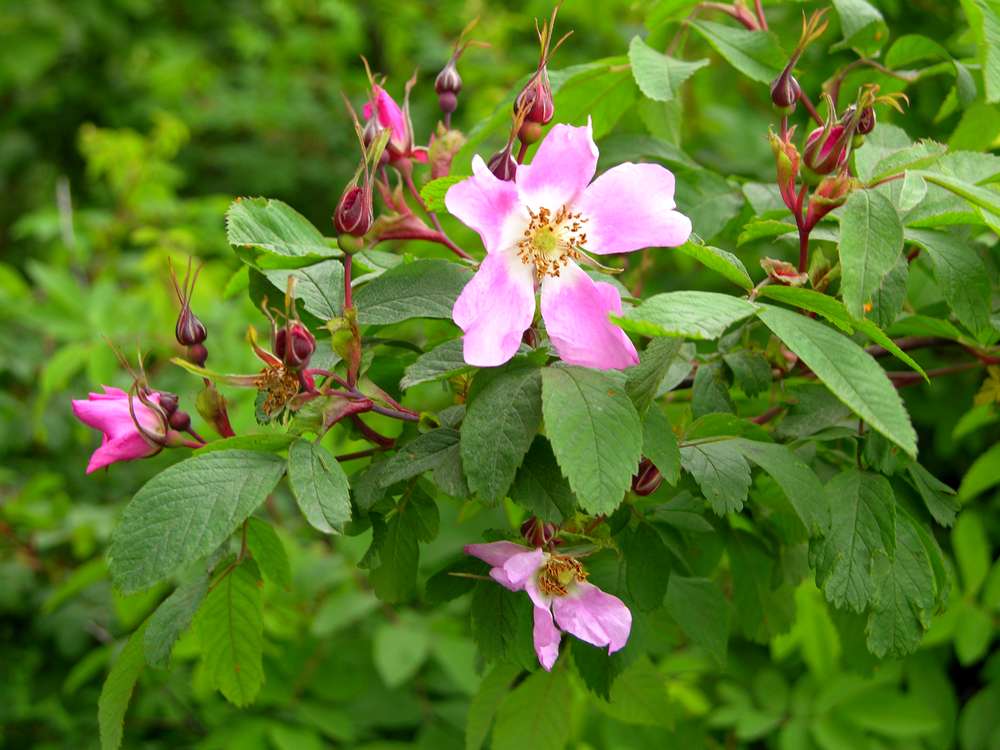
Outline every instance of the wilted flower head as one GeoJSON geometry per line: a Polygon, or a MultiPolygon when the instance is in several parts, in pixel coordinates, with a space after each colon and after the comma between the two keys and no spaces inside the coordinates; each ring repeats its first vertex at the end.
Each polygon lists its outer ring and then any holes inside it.
{"type": "Polygon", "coordinates": [[[554,101],[547,70],[547,65],[551,56],[572,32],[568,32],[552,46],[552,38],[556,18],[559,8],[558,3],[552,13],[550,20],[539,26],[536,18],[536,31],[538,35],[540,47],[540,56],[536,71],[515,99],[514,108],[515,113],[522,113],[525,125],[533,124],[544,125],[551,121],[554,115],[554,101]]]}
{"type": "Polygon", "coordinates": [[[770,279],[780,284],[797,287],[804,285],[809,279],[808,274],[801,272],[792,264],[783,260],[766,257],[761,259],[760,263],[770,279]]]}
{"type": "Polygon", "coordinates": [[[622,369],[639,362],[634,346],[622,330],[612,324],[607,316],[622,313],[620,293],[612,284],[594,281],[577,263],[595,263],[586,253],[601,255],[625,253],[648,247],[678,246],[686,241],[691,231],[691,221],[674,209],[674,174],[660,165],[625,163],[612,168],[590,183],[596,171],[598,153],[589,124],[580,128],[557,124],[542,141],[530,165],[517,165],[515,181],[499,180],[478,155],[473,160],[473,176],[451,187],[444,200],[451,213],[480,234],[488,255],[453,307],[453,319],[464,330],[464,361],[477,366],[497,366],[512,358],[535,314],[535,287],[541,286],[541,310],[549,337],[560,357],[568,363],[603,369],[622,369]]]}
{"type": "Polygon", "coordinates": [[[542,667],[550,671],[558,656],[562,632],[567,632],[592,645],[608,649],[608,653],[614,653],[625,646],[630,634],[632,619],[630,610],[620,599],[603,591],[586,580],[587,574],[580,562],[572,557],[502,541],[492,543],[467,545],[464,551],[492,565],[490,576],[511,591],[526,591],[534,605],[533,637],[536,654],[542,667]]]}

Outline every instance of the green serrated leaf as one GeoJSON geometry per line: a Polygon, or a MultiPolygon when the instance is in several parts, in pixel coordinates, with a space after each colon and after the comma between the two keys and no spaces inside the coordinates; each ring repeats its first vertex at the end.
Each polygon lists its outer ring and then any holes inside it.
{"type": "Polygon", "coordinates": [[[404,620],[388,623],[381,623],[375,630],[373,641],[373,660],[376,668],[384,683],[391,689],[400,687],[414,676],[430,654],[431,641],[429,632],[423,622],[415,617],[409,616],[404,620]]]}
{"type": "Polygon", "coordinates": [[[863,56],[874,56],[888,40],[889,30],[880,12],[866,0],[832,0],[840,18],[843,40],[832,47],[834,51],[848,48],[853,49],[863,56]]]}
{"type": "Polygon", "coordinates": [[[919,463],[913,462],[907,468],[907,474],[910,482],[917,491],[931,515],[941,525],[948,527],[953,525],[960,506],[954,489],[941,482],[919,463]]]}
{"type": "Polygon", "coordinates": [[[455,301],[471,277],[469,270],[461,265],[445,260],[427,259],[399,265],[389,269],[359,289],[354,296],[354,305],[357,310],[358,322],[363,325],[383,325],[396,323],[413,318],[431,318],[450,319],[455,301]]]}
{"type": "Polygon", "coordinates": [[[126,507],[121,523],[114,534],[109,554],[111,575],[116,585],[125,593],[139,591],[165,578],[181,567],[214,551],[264,500],[284,473],[284,459],[261,451],[228,450],[194,456],[169,467],[144,485],[126,507]]]}
{"type": "Polygon", "coordinates": [[[532,646],[532,606],[529,598],[522,593],[510,591],[491,580],[477,582],[472,597],[470,612],[472,634],[483,660],[488,663],[498,661],[514,661],[533,669],[537,662],[532,646]]]}
{"type": "Polygon", "coordinates": [[[492,742],[492,750],[524,750],[528,747],[539,750],[562,750],[569,739],[571,731],[573,693],[568,672],[563,670],[548,672],[540,671],[531,675],[507,694],[500,704],[496,716],[492,742]]]}
{"type": "Polygon", "coordinates": [[[424,472],[436,469],[446,461],[450,454],[459,450],[459,431],[451,428],[438,428],[423,434],[401,447],[382,467],[378,476],[378,483],[383,487],[389,487],[398,482],[418,476],[424,472]]]}
{"type": "Polygon", "coordinates": [[[283,544],[273,527],[268,523],[258,518],[249,518],[247,528],[247,546],[264,577],[281,587],[287,589],[291,586],[291,570],[289,560],[283,544]]]}
{"type": "Polygon", "coordinates": [[[680,448],[681,464],[686,471],[690,473],[700,488],[713,511],[720,516],[741,510],[746,500],[751,482],[750,467],[739,448],[732,440],[721,440],[684,446],[680,448]]]}
{"type": "Polygon", "coordinates": [[[144,635],[148,626],[144,624],[134,632],[118,656],[103,685],[98,703],[98,716],[101,746],[102,750],[117,750],[121,744],[123,732],[123,720],[135,685],[146,663],[144,657],[144,635]]]}
{"type": "Polygon", "coordinates": [[[624,316],[611,316],[612,320],[626,331],[649,336],[670,336],[711,340],[719,338],[728,326],[753,314],[757,307],[746,300],[718,293],[693,291],[682,291],[654,295],[638,306],[627,311],[624,316]]]}
{"type": "Polygon", "coordinates": [[[420,190],[420,196],[424,203],[427,210],[431,212],[446,212],[445,197],[449,189],[454,185],[468,178],[468,175],[450,175],[434,179],[425,184],[420,190]]]}
{"type": "Polygon", "coordinates": [[[892,281],[891,275],[900,259],[903,246],[903,228],[896,209],[881,192],[863,190],[853,192],[844,207],[841,219],[841,234],[839,248],[842,271],[841,289],[845,305],[852,316],[859,319],[869,316],[881,321],[894,318],[896,311],[878,309],[879,296],[885,286],[892,281]]]}
{"type": "Polygon", "coordinates": [[[470,488],[488,503],[504,497],[514,479],[517,470],[529,448],[541,422],[542,412],[541,394],[542,378],[538,368],[520,363],[515,363],[502,368],[482,370],[474,380],[466,413],[461,429],[461,456],[470,488]]]}
{"type": "Polygon", "coordinates": [[[652,611],[662,606],[671,572],[671,556],[659,533],[650,523],[640,522],[638,526],[625,537],[623,548],[626,570],[626,583],[630,595],[639,611],[652,611]]]}
{"type": "Polygon", "coordinates": [[[829,532],[817,546],[816,561],[817,581],[829,601],[838,607],[846,607],[861,613],[873,599],[875,589],[874,572],[877,558],[891,558],[894,550],[896,517],[894,494],[888,481],[880,475],[848,468],[827,483],[826,492],[831,499],[833,510],[829,532]]]}
{"type": "Polygon", "coordinates": [[[462,339],[456,339],[445,342],[422,354],[410,365],[406,369],[399,385],[400,389],[404,390],[419,384],[448,378],[471,371],[475,368],[467,364],[464,359],[462,339]]]}
{"type": "Polygon", "coordinates": [[[263,621],[259,570],[253,560],[245,559],[214,583],[198,613],[197,626],[201,638],[204,669],[212,683],[230,702],[239,707],[247,706],[255,700],[264,682],[263,661],[263,621]]]}
{"type": "Polygon", "coordinates": [[[667,588],[665,606],[667,611],[691,641],[705,650],[721,669],[726,664],[731,608],[725,596],[716,584],[706,578],[687,578],[672,573],[667,588]]]}
{"type": "Polygon", "coordinates": [[[640,90],[648,98],[659,101],[670,101],[678,97],[680,89],[684,82],[700,69],[708,64],[708,60],[701,60],[690,62],[677,59],[653,50],[640,37],[634,36],[629,47],[629,58],[633,76],[640,90]]]}
{"type": "Polygon", "coordinates": [[[760,643],[766,643],[777,635],[788,631],[792,626],[795,616],[794,588],[776,576],[777,560],[761,540],[745,531],[735,531],[730,535],[727,550],[730,559],[733,583],[733,609],[740,614],[734,621],[748,638],[760,643]]]}
{"type": "Polygon", "coordinates": [[[294,298],[301,302],[304,310],[325,322],[343,315],[344,293],[344,265],[338,260],[327,260],[301,268],[290,270],[278,269],[261,271],[264,275],[283,295],[286,291],[289,277],[295,277],[294,298]]]}
{"type": "Polygon", "coordinates": [[[875,360],[851,340],[810,318],[771,306],[761,306],[758,316],[817,376],[838,398],[878,431],[898,445],[912,458],[917,453],[916,435],[901,399],[885,373],[875,360]]]}
{"type": "Polygon", "coordinates": [[[304,217],[286,204],[278,200],[261,198],[239,198],[231,204],[226,214],[226,224],[228,241],[242,256],[261,268],[293,268],[314,263],[319,260],[342,255],[341,251],[334,246],[304,217]]]}
{"type": "Polygon", "coordinates": [[[753,282],[744,264],[738,257],[727,251],[708,245],[698,244],[689,241],[673,250],[694,258],[708,268],[718,273],[728,280],[748,291],[754,287],[753,282]]]}
{"type": "Polygon", "coordinates": [[[736,69],[753,80],[769,84],[778,76],[787,62],[787,56],[782,50],[774,34],[764,31],[751,31],[704,20],[690,21],[690,26],[706,39],[715,50],[736,69]]]}
{"type": "Polygon", "coordinates": [[[670,338],[658,338],[652,340],[640,356],[639,364],[626,370],[626,390],[640,415],[644,414],[657,396],[666,376],[681,356],[682,342],[676,339],[670,338]]]}
{"type": "Polygon", "coordinates": [[[642,431],[640,419],[625,391],[625,376],[617,372],[605,372],[575,367],[546,367],[542,373],[542,402],[546,432],[563,473],[568,479],[582,509],[591,514],[610,513],[621,503],[641,457],[642,431]]]}
{"type": "Polygon", "coordinates": [[[501,662],[485,675],[476,694],[470,704],[466,727],[465,750],[480,750],[489,733],[497,708],[515,680],[522,670],[519,666],[511,662],[501,662]]]}
{"type": "Polygon", "coordinates": [[[173,647],[182,634],[190,627],[197,611],[208,591],[209,579],[206,573],[201,572],[177,587],[173,593],[163,601],[149,618],[145,634],[145,660],[151,666],[162,668],[167,667],[173,647]]]}
{"type": "Polygon", "coordinates": [[[675,486],[680,476],[681,458],[677,440],[669,421],[660,409],[654,406],[646,412],[643,418],[643,454],[650,459],[666,481],[675,486]]]}
{"type": "Polygon", "coordinates": [[[723,354],[723,360],[734,376],[736,386],[740,388],[746,396],[752,398],[766,391],[770,388],[772,380],[772,373],[770,365],[763,353],[747,349],[739,349],[723,354]]]}
{"type": "Polygon", "coordinates": [[[321,446],[306,440],[298,439],[289,447],[288,468],[289,485],[303,515],[312,527],[324,533],[336,533],[351,519],[350,486],[343,469],[333,456],[321,446]]]}
{"type": "Polygon", "coordinates": [[[567,481],[561,472],[549,442],[545,437],[536,436],[515,476],[510,495],[514,501],[542,520],[558,523],[574,514],[576,507],[576,499],[567,481]]]}

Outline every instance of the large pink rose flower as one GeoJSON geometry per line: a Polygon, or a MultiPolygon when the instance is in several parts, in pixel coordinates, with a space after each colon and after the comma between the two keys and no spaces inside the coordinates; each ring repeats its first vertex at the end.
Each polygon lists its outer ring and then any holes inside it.
{"type": "MultiPolygon", "coordinates": [[[[85,424],[102,432],[102,444],[92,454],[86,472],[90,473],[116,462],[132,460],[150,456],[158,452],[167,439],[168,428],[162,415],[141,402],[139,398],[133,398],[130,410],[129,394],[120,389],[103,386],[105,393],[90,393],[87,400],[72,400],[72,406],[75,416],[85,424]],[[136,420],[146,433],[145,437],[137,426],[136,420]]],[[[152,403],[159,404],[160,393],[152,392],[148,398],[152,403]]]]}
{"type": "Polygon", "coordinates": [[[630,634],[632,619],[631,612],[621,600],[586,581],[586,574],[577,559],[522,546],[511,542],[500,542],[466,545],[465,552],[493,565],[490,574],[492,578],[510,590],[527,592],[534,605],[533,641],[537,657],[543,668],[550,671],[558,656],[562,631],[568,632],[580,639],[597,647],[607,647],[610,654],[624,647],[630,634]]]}
{"type": "Polygon", "coordinates": [[[660,165],[624,163],[609,170],[593,181],[599,154],[589,125],[582,127],[555,125],[539,146],[532,163],[518,166],[514,182],[497,179],[478,155],[473,160],[473,175],[451,187],[445,197],[448,211],[481,235],[488,256],[453,306],[453,319],[464,332],[464,359],[474,366],[497,366],[512,358],[534,316],[536,287],[541,287],[541,311],[548,335],[560,358],[569,363],[601,369],[623,369],[638,362],[636,350],[624,332],[609,321],[609,313],[621,314],[621,296],[613,285],[595,281],[576,264],[588,253],[598,255],[625,253],[648,247],[679,246],[687,240],[691,231],[691,220],[674,209],[674,174],[660,165]]]}

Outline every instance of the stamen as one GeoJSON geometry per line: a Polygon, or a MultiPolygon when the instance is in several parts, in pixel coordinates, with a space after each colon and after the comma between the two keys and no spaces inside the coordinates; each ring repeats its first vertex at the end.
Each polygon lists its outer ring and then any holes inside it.
{"type": "Polygon", "coordinates": [[[559,276],[561,268],[571,260],[578,260],[581,256],[579,248],[586,244],[586,235],[582,230],[587,219],[579,213],[574,213],[565,205],[554,212],[546,207],[538,207],[537,212],[527,208],[530,221],[517,245],[517,255],[525,264],[533,265],[539,276],[559,276]]]}
{"type": "Polygon", "coordinates": [[[572,584],[585,581],[588,575],[579,561],[573,558],[565,556],[550,554],[538,576],[537,583],[539,590],[550,596],[566,596],[569,592],[569,588],[572,584]]]}

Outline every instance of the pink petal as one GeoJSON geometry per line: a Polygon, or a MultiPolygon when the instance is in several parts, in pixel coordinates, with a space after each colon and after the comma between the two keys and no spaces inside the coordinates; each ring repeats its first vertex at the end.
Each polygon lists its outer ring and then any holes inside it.
{"type": "Polygon", "coordinates": [[[607,646],[609,654],[619,650],[626,644],[630,633],[632,618],[630,611],[620,599],[603,591],[590,583],[582,582],[569,595],[553,599],[553,611],[556,622],[561,629],[588,643],[600,647],[607,646]]]}
{"type": "Polygon", "coordinates": [[[532,268],[526,265],[512,252],[487,255],[474,276],[465,287],[453,306],[453,320],[464,332],[464,359],[468,364],[482,367],[497,366],[511,359],[517,351],[524,331],[531,325],[535,310],[534,276],[532,268]]]}
{"type": "Polygon", "coordinates": [[[478,232],[488,253],[511,248],[523,228],[525,223],[516,188],[513,182],[500,180],[491,172],[480,156],[476,155],[472,161],[473,176],[454,185],[446,192],[445,203],[448,211],[466,225],[478,232]]]}
{"type": "Polygon", "coordinates": [[[535,549],[524,553],[512,556],[500,567],[493,568],[490,573],[492,578],[511,590],[523,590],[529,582],[533,583],[535,575],[543,565],[545,558],[544,552],[540,549],[535,549]]]}
{"type": "Polygon", "coordinates": [[[101,468],[120,461],[127,461],[147,457],[157,452],[157,448],[148,444],[139,432],[133,430],[131,433],[121,435],[110,440],[104,440],[99,448],[93,452],[85,472],[89,474],[101,468]]]}
{"type": "Polygon", "coordinates": [[[550,671],[559,655],[559,647],[562,633],[555,627],[551,611],[546,607],[535,606],[534,611],[533,642],[536,654],[541,665],[546,671],[550,671]]]}
{"type": "Polygon", "coordinates": [[[82,422],[88,426],[108,434],[115,435],[136,431],[129,409],[127,395],[124,399],[104,397],[96,400],[72,400],[72,406],[75,416],[82,422]]]}
{"type": "Polygon", "coordinates": [[[586,126],[576,127],[560,124],[553,127],[542,141],[530,165],[522,165],[517,168],[516,183],[523,202],[534,208],[546,207],[554,211],[564,205],[574,203],[583,192],[595,174],[598,155],[598,150],[593,140],[590,120],[586,126]]]}
{"type": "Polygon", "coordinates": [[[675,210],[673,173],[659,165],[624,163],[609,170],[596,179],[586,190],[574,207],[586,217],[587,251],[598,254],[623,253],[649,247],[671,247],[680,245],[687,241],[692,229],[690,219],[675,210]]]}
{"type": "Polygon", "coordinates": [[[546,276],[542,281],[541,310],[547,332],[560,358],[567,363],[599,369],[624,369],[639,362],[635,347],[624,332],[612,324],[608,317],[609,313],[622,314],[621,298],[616,288],[606,282],[596,282],[572,261],[562,268],[560,277],[546,276]]]}
{"type": "Polygon", "coordinates": [[[127,399],[129,394],[125,391],[116,387],[110,387],[102,385],[104,392],[100,394],[96,393],[89,393],[87,397],[91,400],[108,400],[127,399]]]}
{"type": "Polygon", "coordinates": [[[465,545],[463,549],[466,554],[476,557],[494,567],[502,566],[510,557],[528,552],[531,548],[508,541],[499,541],[497,542],[465,545]]]}
{"type": "MultiPolygon", "coordinates": [[[[372,89],[379,123],[382,127],[391,129],[392,135],[392,141],[398,146],[408,146],[409,132],[405,116],[402,110],[385,90],[376,85],[372,89]]],[[[364,115],[370,118],[371,108],[370,104],[365,107],[364,115]]]]}

